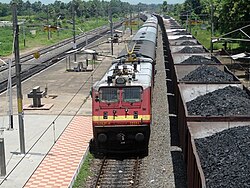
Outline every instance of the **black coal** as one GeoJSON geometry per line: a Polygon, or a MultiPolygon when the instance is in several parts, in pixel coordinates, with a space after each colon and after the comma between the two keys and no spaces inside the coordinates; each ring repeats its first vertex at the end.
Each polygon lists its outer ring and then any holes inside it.
{"type": "Polygon", "coordinates": [[[202,56],[192,56],[182,62],[180,63],[183,64],[215,64],[216,62],[210,59],[206,58],[202,56]]]}
{"type": "Polygon", "coordinates": [[[189,40],[193,38],[191,37],[183,36],[176,39],[177,40],[189,40]]]}
{"type": "Polygon", "coordinates": [[[182,78],[183,81],[189,81],[206,82],[204,83],[213,82],[225,82],[232,81],[234,80],[233,76],[221,70],[214,66],[212,66],[202,65],[182,78]]]}
{"type": "Polygon", "coordinates": [[[195,143],[205,177],[206,181],[206,188],[245,188],[250,187],[250,125],[247,126],[242,126],[228,129],[205,138],[195,139],[195,143]]]}
{"type": "Polygon", "coordinates": [[[197,47],[185,47],[178,52],[179,53],[201,53],[205,52],[205,49],[197,47]]]}
{"type": "Polygon", "coordinates": [[[181,45],[197,45],[197,43],[190,41],[185,41],[180,44],[181,45]]]}
{"type": "Polygon", "coordinates": [[[173,34],[176,35],[185,35],[189,34],[185,31],[178,31],[180,32],[173,34]]]}
{"type": "Polygon", "coordinates": [[[231,86],[227,86],[226,88],[220,89],[217,90],[198,97],[186,103],[188,112],[189,115],[210,116],[227,116],[246,115],[250,115],[250,97],[245,91],[240,88],[231,86]]]}

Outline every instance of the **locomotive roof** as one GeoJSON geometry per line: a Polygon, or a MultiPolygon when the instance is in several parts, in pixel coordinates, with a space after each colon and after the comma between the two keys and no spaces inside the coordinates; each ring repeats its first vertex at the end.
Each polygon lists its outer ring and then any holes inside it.
{"type": "Polygon", "coordinates": [[[97,90],[101,87],[116,86],[114,82],[110,83],[108,83],[108,77],[112,77],[114,74],[114,70],[117,70],[117,68],[121,71],[123,71],[125,67],[128,72],[128,74],[117,75],[114,79],[114,80],[119,77],[123,77],[127,80],[126,85],[127,86],[141,86],[144,88],[151,86],[152,72],[152,60],[147,58],[142,58],[144,59],[140,59],[140,63],[136,62],[126,63],[118,63],[119,59],[116,60],[109,69],[100,81],[96,82],[93,87],[96,91],[97,90]],[[134,63],[137,63],[137,66],[135,71],[134,63]],[[133,74],[135,74],[135,79],[131,79],[133,74]]]}
{"type": "Polygon", "coordinates": [[[149,22],[153,22],[157,24],[158,22],[158,20],[156,16],[151,15],[151,17],[147,17],[149,18],[145,21],[145,23],[149,22]]]}
{"type": "MultiPolygon", "coordinates": [[[[153,60],[155,59],[155,46],[156,46],[154,42],[149,41],[145,40],[146,41],[140,40],[142,41],[132,41],[128,44],[128,48],[131,49],[132,49],[135,44],[134,51],[134,53],[139,57],[144,57],[149,58],[153,60]]],[[[128,53],[126,48],[124,48],[118,56],[118,58],[124,57],[128,57],[127,56],[128,53]]]]}
{"type": "Polygon", "coordinates": [[[157,28],[157,23],[153,22],[146,22],[148,23],[144,23],[141,27],[141,28],[146,27],[152,27],[157,28]]]}
{"type": "Polygon", "coordinates": [[[134,36],[132,39],[133,40],[137,40],[135,41],[142,40],[146,40],[156,43],[157,29],[153,27],[144,27],[139,30],[138,31],[134,36]]]}

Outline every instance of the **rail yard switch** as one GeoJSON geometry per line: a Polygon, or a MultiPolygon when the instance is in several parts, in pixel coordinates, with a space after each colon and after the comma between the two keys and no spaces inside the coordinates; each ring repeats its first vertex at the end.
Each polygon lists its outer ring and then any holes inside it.
{"type": "Polygon", "coordinates": [[[40,91],[40,86],[37,86],[33,88],[28,95],[28,98],[33,98],[33,107],[39,107],[43,106],[41,104],[41,98],[45,96],[46,95],[45,91],[40,91]]]}

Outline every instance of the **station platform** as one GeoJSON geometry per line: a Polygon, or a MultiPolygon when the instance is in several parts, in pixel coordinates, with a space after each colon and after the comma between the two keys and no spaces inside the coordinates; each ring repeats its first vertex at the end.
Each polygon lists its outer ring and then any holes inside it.
{"type": "Polygon", "coordinates": [[[52,148],[46,156],[33,174],[24,187],[30,188],[41,187],[71,187],[75,179],[83,161],[86,155],[86,152],[88,149],[89,142],[92,137],[91,117],[78,116],[73,119],[68,126],[59,139],[52,148]]]}
{"type": "MultiPolygon", "coordinates": [[[[4,187],[8,188],[13,187],[61,187],[68,187],[72,185],[82,162],[83,162],[88,150],[89,142],[92,136],[91,116],[66,116],[58,118],[55,125],[49,124],[49,121],[53,121],[56,117],[52,116],[43,116],[29,115],[25,117],[26,137],[26,155],[20,154],[19,145],[18,129],[16,126],[13,131],[4,130],[6,163],[6,177],[0,177],[0,187],[4,187]],[[43,135],[39,140],[34,146],[34,141],[38,139],[42,135],[43,135]]],[[[15,116],[15,121],[18,119],[15,116]]],[[[1,117],[0,120],[4,121],[1,117]]]]}

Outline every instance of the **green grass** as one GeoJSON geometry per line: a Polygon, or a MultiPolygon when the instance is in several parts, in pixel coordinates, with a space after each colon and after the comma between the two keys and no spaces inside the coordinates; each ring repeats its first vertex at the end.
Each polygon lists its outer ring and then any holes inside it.
{"type": "MultiPolygon", "coordinates": [[[[201,26],[193,26],[191,31],[193,36],[204,46],[208,49],[210,50],[210,46],[211,34],[210,28],[208,26],[206,29],[202,29],[201,26]]],[[[220,43],[214,43],[213,45],[213,49],[216,50],[223,48],[222,44],[220,43]]],[[[219,36],[219,33],[215,33],[215,36],[219,36]]]]}
{"type": "Polygon", "coordinates": [[[87,177],[93,175],[92,173],[91,175],[90,168],[89,170],[91,159],[92,161],[94,157],[90,154],[88,154],[84,162],[76,179],[74,183],[73,188],[77,188],[84,187],[84,185],[87,179],[87,177]]]}
{"type": "MultiPolygon", "coordinates": [[[[60,41],[67,38],[73,37],[73,28],[71,24],[66,22],[67,21],[62,21],[61,23],[62,27],[63,28],[59,30],[59,36],[57,32],[58,31],[53,31],[52,30],[50,39],[48,39],[48,32],[44,30],[43,25],[47,24],[45,23],[40,23],[40,25],[34,25],[33,23],[33,27],[29,22],[29,25],[21,26],[23,25],[20,26],[19,37],[19,47],[21,51],[38,47],[41,47],[51,45],[60,41]],[[36,31],[36,34],[31,34],[32,29],[36,31]],[[24,47],[24,35],[25,37],[25,43],[26,45],[24,47]]],[[[12,27],[0,27],[0,57],[2,56],[6,56],[11,54],[13,46],[13,34],[12,27]]],[[[76,23],[76,34],[80,34],[82,31],[86,32],[95,28],[98,27],[108,24],[108,20],[104,18],[94,18],[90,20],[77,20],[76,23]]],[[[55,25],[57,24],[53,24],[51,25],[55,25]]]]}
{"type": "MultiPolygon", "coordinates": [[[[210,48],[211,32],[210,27],[207,27],[207,29],[201,29],[201,26],[192,26],[192,28],[191,32],[194,37],[204,46],[208,49],[210,50],[210,48]]],[[[240,49],[240,44],[236,42],[234,43],[228,43],[227,48],[228,51],[229,49],[234,51],[240,49]]],[[[224,48],[223,43],[214,43],[213,46],[213,50],[220,50],[224,48]]],[[[214,37],[218,37],[222,34],[218,32],[215,32],[214,35],[214,37]]]]}
{"type": "Polygon", "coordinates": [[[12,39],[13,41],[12,32],[12,28],[8,27],[0,27],[0,56],[4,55],[4,54],[6,55],[10,53],[12,48],[12,39]]]}

